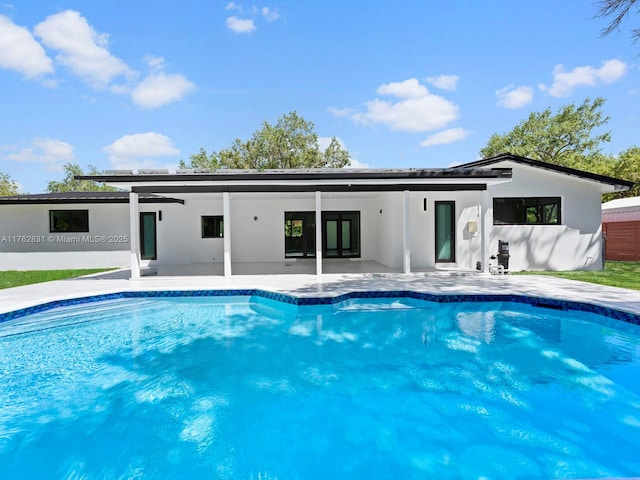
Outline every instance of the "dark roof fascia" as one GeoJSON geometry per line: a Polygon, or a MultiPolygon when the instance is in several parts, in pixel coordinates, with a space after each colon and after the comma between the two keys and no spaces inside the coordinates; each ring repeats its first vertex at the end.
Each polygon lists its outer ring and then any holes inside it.
{"type": "Polygon", "coordinates": [[[338,180],[406,180],[455,178],[466,179],[472,178],[493,179],[511,178],[511,170],[507,168],[482,169],[464,168],[455,167],[444,169],[415,169],[363,172],[341,171],[321,172],[257,172],[204,174],[200,173],[188,174],[128,174],[84,175],[74,177],[78,180],[87,180],[110,183],[125,183],[205,181],[211,182],[246,181],[263,181],[267,182],[280,181],[315,181],[338,180]]]}
{"type": "Polygon", "coordinates": [[[563,166],[519,156],[508,153],[460,165],[463,168],[473,168],[491,165],[497,163],[505,161],[509,161],[547,170],[554,171],[568,175],[595,181],[601,183],[617,186],[626,187],[622,189],[629,189],[634,186],[634,182],[624,180],[563,166]]]}
{"type": "Polygon", "coordinates": [[[462,184],[424,184],[383,184],[379,185],[371,184],[346,184],[280,185],[191,185],[187,186],[181,185],[137,186],[132,187],[132,191],[138,193],[182,194],[189,193],[218,193],[222,192],[237,193],[260,193],[264,192],[281,193],[310,192],[318,191],[325,192],[375,192],[406,191],[482,191],[487,189],[486,183],[462,184]]]}
{"type": "MultiPolygon", "coordinates": [[[[0,205],[28,205],[59,204],[124,204],[129,203],[129,193],[124,191],[124,194],[120,194],[116,196],[86,196],[74,197],[70,195],[58,194],[47,194],[21,195],[4,197],[0,197],[0,205]]],[[[184,200],[180,199],[165,197],[147,195],[139,197],[139,203],[157,204],[176,203],[184,204],[184,200]]]]}

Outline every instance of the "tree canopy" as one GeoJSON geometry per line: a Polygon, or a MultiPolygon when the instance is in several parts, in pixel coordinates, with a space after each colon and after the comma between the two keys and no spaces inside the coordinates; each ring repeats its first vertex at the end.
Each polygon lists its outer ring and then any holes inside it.
{"type": "Polygon", "coordinates": [[[18,183],[13,180],[9,174],[0,171],[0,196],[9,196],[18,195],[18,191],[19,187],[18,183]]]}
{"type": "Polygon", "coordinates": [[[603,195],[603,199],[607,201],[612,199],[640,195],[640,147],[634,146],[622,152],[617,156],[603,154],[600,148],[602,143],[610,141],[610,132],[596,134],[594,130],[604,126],[610,118],[603,116],[600,110],[605,101],[601,98],[596,98],[593,102],[588,98],[579,107],[573,104],[562,106],[555,115],[548,109],[542,112],[531,113],[528,118],[517,125],[509,132],[502,134],[493,134],[486,145],[480,152],[484,159],[504,153],[510,153],[558,165],[575,168],[599,174],[634,182],[635,186],[629,191],[603,195]]]}
{"type": "MultiPolygon", "coordinates": [[[[630,11],[636,4],[638,0],[600,0],[598,4],[600,8],[596,17],[600,17],[603,18],[608,17],[612,18],[608,26],[602,30],[602,36],[608,35],[614,31],[618,30],[624,17],[628,15],[630,11]]],[[[634,42],[640,40],[640,29],[632,29],[632,38],[634,42]]],[[[640,3],[637,6],[637,11],[640,12],[640,3]]]]}
{"type": "Polygon", "coordinates": [[[582,104],[576,107],[575,103],[563,106],[554,114],[549,107],[542,112],[534,112],[511,131],[503,134],[492,134],[486,146],[479,152],[484,159],[506,152],[558,165],[586,169],[604,159],[600,148],[602,143],[610,141],[610,132],[596,133],[595,131],[606,124],[610,118],[604,117],[600,109],[605,102],[602,97],[591,101],[588,97],[582,104]]]}
{"type": "Polygon", "coordinates": [[[636,196],[640,196],[640,147],[634,146],[618,154],[618,158],[608,163],[608,170],[605,174],[618,178],[634,182],[634,187],[630,190],[626,192],[621,192],[607,195],[606,200],[617,198],[636,196]]]}
{"type": "Polygon", "coordinates": [[[95,167],[89,164],[89,172],[85,173],[79,165],[75,163],[66,163],[63,168],[66,176],[60,181],[50,181],[48,184],[47,191],[51,193],[68,192],[104,191],[116,191],[119,189],[101,183],[87,180],[76,180],[73,176],[80,175],[86,175],[97,174],[101,172],[95,167]]]}
{"type": "Polygon", "coordinates": [[[314,124],[304,119],[294,111],[279,117],[275,126],[265,121],[260,129],[254,132],[249,140],[243,141],[238,138],[227,148],[217,152],[213,150],[210,154],[203,148],[197,153],[190,156],[189,163],[180,161],[181,168],[200,168],[215,169],[223,167],[235,169],[255,169],[259,170],[272,169],[315,168],[340,168],[350,164],[350,155],[335,137],[331,138],[329,145],[322,151],[318,136],[314,129],[314,124]]]}

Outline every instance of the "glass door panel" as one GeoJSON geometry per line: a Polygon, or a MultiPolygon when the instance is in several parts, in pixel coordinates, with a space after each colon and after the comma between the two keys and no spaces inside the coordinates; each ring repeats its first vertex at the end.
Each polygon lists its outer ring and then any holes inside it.
{"type": "Polygon", "coordinates": [[[325,256],[338,256],[338,222],[335,220],[327,220],[325,223],[326,247],[325,256]]]}
{"type": "Polygon", "coordinates": [[[455,262],[455,202],[447,201],[435,202],[435,258],[436,262],[455,262]]]}
{"type": "Polygon", "coordinates": [[[156,218],[156,212],[142,212],[140,215],[140,249],[141,259],[146,260],[157,260],[156,218]]]}
{"type": "Polygon", "coordinates": [[[342,240],[342,250],[345,251],[345,250],[350,251],[351,249],[351,220],[342,220],[342,230],[341,234],[342,240]]]}

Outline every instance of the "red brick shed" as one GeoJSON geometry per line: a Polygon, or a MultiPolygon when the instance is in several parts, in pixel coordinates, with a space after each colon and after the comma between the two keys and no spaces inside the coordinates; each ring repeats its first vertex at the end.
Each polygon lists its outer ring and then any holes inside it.
{"type": "Polygon", "coordinates": [[[630,197],[607,202],[602,205],[602,211],[603,231],[606,235],[606,260],[615,260],[640,261],[640,197],[630,197]]]}

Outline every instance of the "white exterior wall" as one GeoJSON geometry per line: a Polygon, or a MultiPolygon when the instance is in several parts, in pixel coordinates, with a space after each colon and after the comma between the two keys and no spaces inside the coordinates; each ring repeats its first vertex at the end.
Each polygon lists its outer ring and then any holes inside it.
{"type": "Polygon", "coordinates": [[[413,192],[411,196],[410,214],[411,224],[411,265],[415,268],[429,268],[442,266],[466,269],[473,269],[480,258],[480,235],[475,236],[468,231],[468,221],[479,222],[478,216],[480,196],[479,191],[453,191],[449,192],[431,191],[413,192]],[[439,201],[455,201],[455,263],[435,263],[435,203],[439,201]],[[427,201],[427,212],[424,211],[424,201],[425,197],[427,201]]]}
{"type": "Polygon", "coordinates": [[[489,189],[490,197],[490,218],[492,218],[492,207],[493,197],[539,197],[556,196],[561,198],[561,225],[527,225],[489,226],[487,255],[498,254],[498,240],[508,241],[510,248],[510,271],[529,270],[563,270],[600,269],[602,265],[601,194],[600,188],[594,183],[565,175],[505,161],[495,167],[513,167],[513,178],[511,182],[494,186],[489,189]]]}
{"type": "Polygon", "coordinates": [[[81,268],[103,268],[127,266],[129,261],[129,239],[128,204],[53,204],[51,205],[8,205],[0,206],[0,270],[35,270],[81,268]],[[69,233],[51,233],[49,223],[49,210],[89,210],[89,232],[69,233]]]}
{"type": "Polygon", "coordinates": [[[402,192],[386,192],[375,196],[372,200],[374,224],[373,235],[376,239],[374,253],[372,259],[392,268],[402,268],[402,192]]]}
{"type": "MultiPolygon", "coordinates": [[[[285,260],[284,233],[284,212],[315,211],[315,193],[311,192],[303,195],[297,194],[292,199],[282,195],[275,195],[273,199],[261,194],[257,199],[252,194],[231,194],[232,232],[232,262],[281,262],[285,260]]],[[[376,219],[373,212],[377,212],[375,198],[356,198],[346,199],[342,196],[335,199],[332,194],[323,193],[322,198],[322,211],[360,211],[361,256],[360,260],[372,260],[376,258],[376,219]]]]}
{"type": "Polygon", "coordinates": [[[178,265],[194,263],[223,263],[223,238],[202,238],[201,216],[222,216],[222,194],[211,194],[210,198],[205,198],[198,196],[183,195],[184,204],[175,203],[158,205],[154,205],[155,209],[151,208],[152,204],[140,204],[140,212],[162,211],[162,221],[157,220],[157,261],[142,261],[142,265],[178,265]]]}

